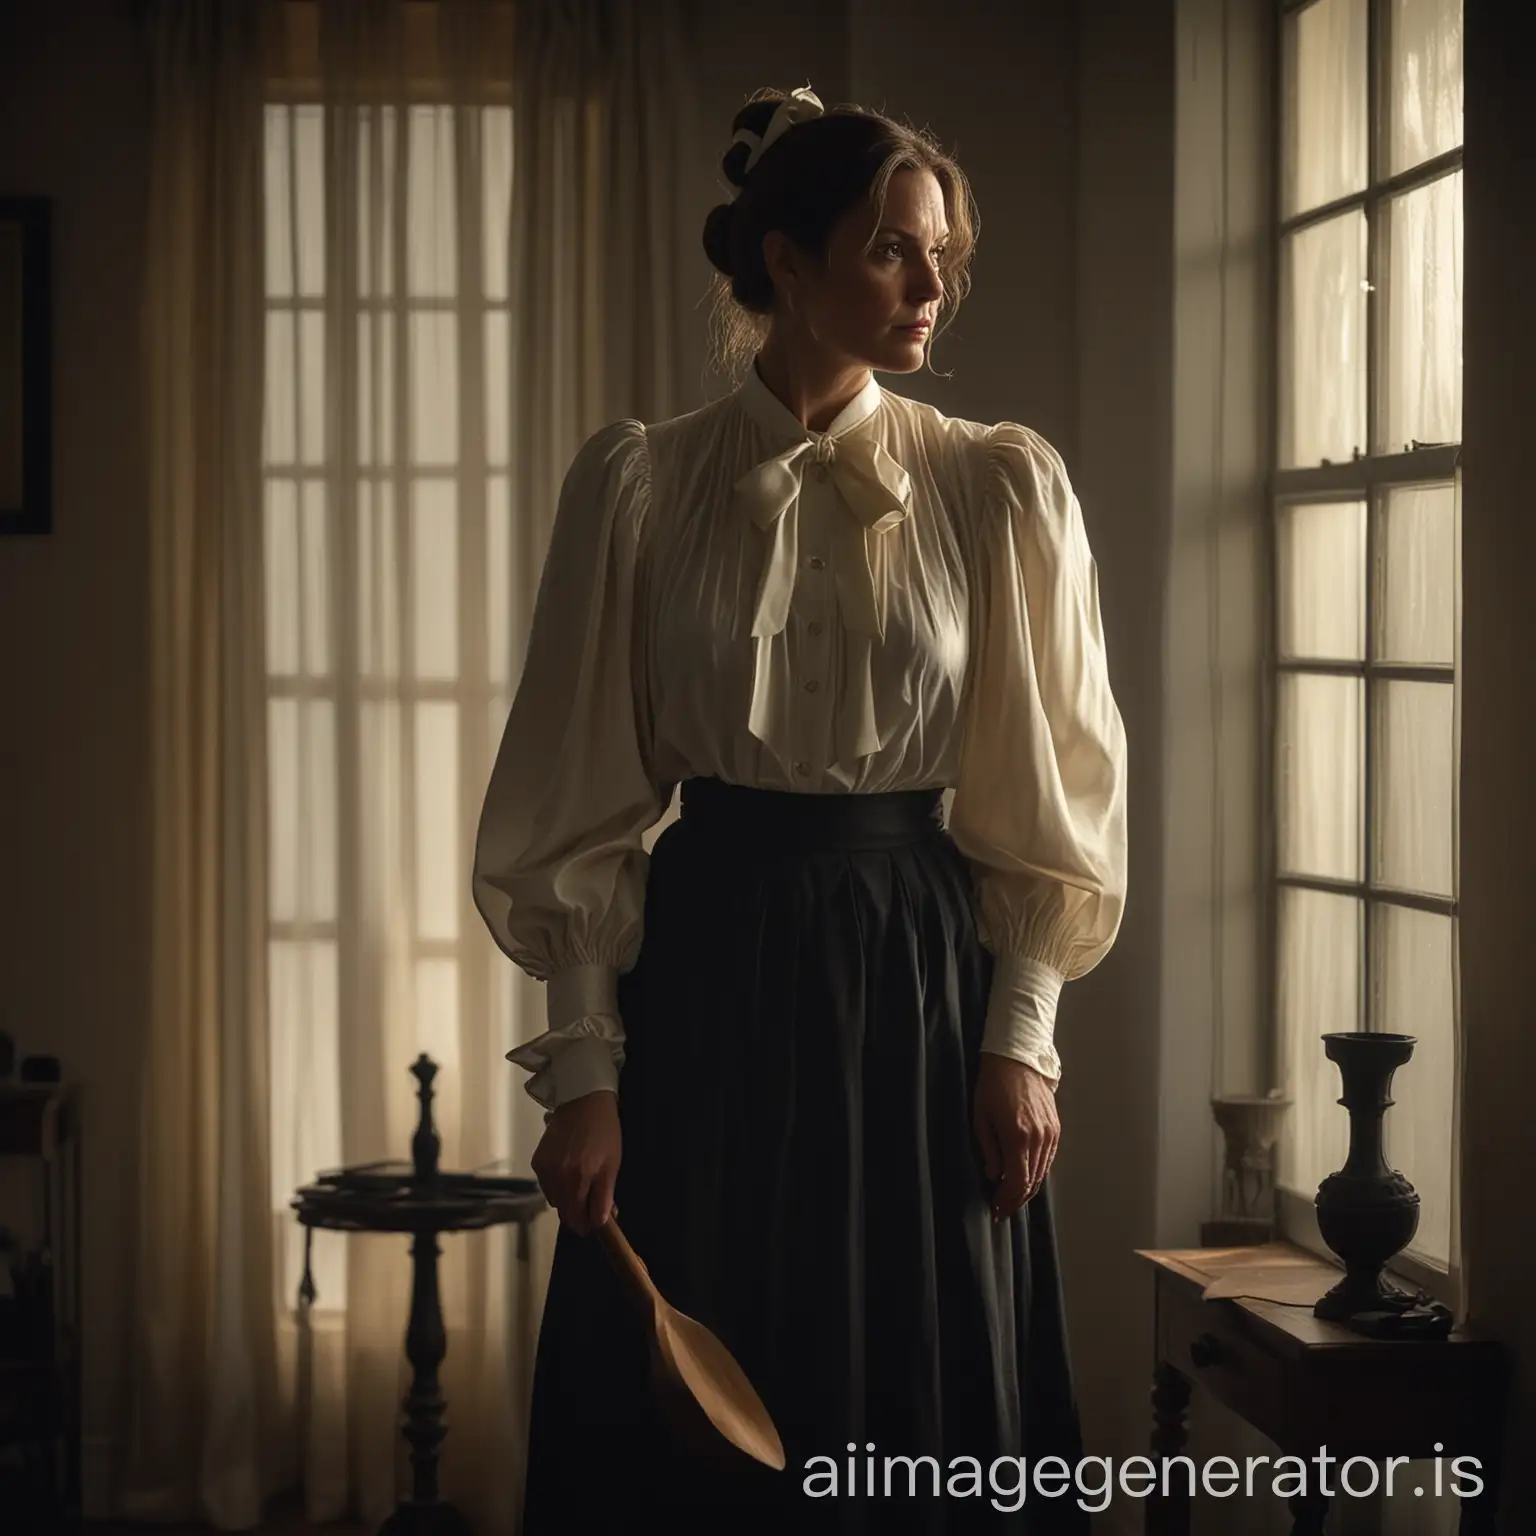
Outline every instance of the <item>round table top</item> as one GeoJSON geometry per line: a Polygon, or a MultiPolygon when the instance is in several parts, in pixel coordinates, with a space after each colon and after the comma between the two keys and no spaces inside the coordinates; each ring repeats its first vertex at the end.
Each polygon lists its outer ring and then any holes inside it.
{"type": "Polygon", "coordinates": [[[474,1230],[507,1223],[528,1224],[549,1206],[534,1179],[442,1171],[424,1178],[417,1176],[412,1163],[369,1163],[323,1175],[316,1183],[300,1188],[290,1202],[302,1225],[340,1231],[403,1232],[474,1230]]]}

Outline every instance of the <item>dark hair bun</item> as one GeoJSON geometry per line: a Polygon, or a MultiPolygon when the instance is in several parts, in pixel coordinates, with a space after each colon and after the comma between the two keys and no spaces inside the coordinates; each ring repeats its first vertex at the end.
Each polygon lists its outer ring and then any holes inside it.
{"type": "Polygon", "coordinates": [[[712,265],[726,277],[734,277],[731,250],[731,237],[734,224],[734,204],[725,203],[714,207],[707,215],[703,231],[703,248],[712,265]]]}
{"type": "MultiPolygon", "coordinates": [[[[734,278],[736,274],[732,253],[732,235],[735,224],[735,203],[726,203],[713,208],[706,217],[703,233],[703,248],[712,265],[726,277],[734,278]]],[[[786,97],[779,93],[764,92],[744,106],[732,121],[732,136],[744,130],[759,136],[766,132],[775,112],[786,97]]],[[[753,152],[752,142],[735,141],[721,157],[720,168],[727,181],[738,189],[744,188],[748,179],[745,167],[753,152]]]]}

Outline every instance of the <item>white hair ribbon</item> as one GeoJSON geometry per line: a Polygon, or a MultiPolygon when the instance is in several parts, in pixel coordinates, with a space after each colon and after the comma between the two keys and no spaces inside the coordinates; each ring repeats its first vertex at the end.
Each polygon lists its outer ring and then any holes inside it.
{"type": "MultiPolygon", "coordinates": [[[[743,182],[769,147],[787,130],[798,123],[824,115],[824,106],[811,88],[807,86],[794,90],[778,104],[764,132],[759,135],[747,129],[738,130],[730,144],[745,143],[753,146],[742,173],[743,182]]],[[[730,197],[733,202],[741,189],[738,185],[730,197]]]]}

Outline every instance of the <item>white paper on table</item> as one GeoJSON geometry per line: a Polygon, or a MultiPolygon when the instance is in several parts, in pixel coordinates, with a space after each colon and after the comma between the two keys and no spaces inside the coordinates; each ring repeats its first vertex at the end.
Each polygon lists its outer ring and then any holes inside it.
{"type": "Polygon", "coordinates": [[[1202,1293],[1206,1300],[1241,1297],[1261,1299],[1281,1303],[1310,1305],[1322,1297],[1344,1273],[1313,1258],[1307,1258],[1231,1269],[1210,1282],[1202,1293]]]}

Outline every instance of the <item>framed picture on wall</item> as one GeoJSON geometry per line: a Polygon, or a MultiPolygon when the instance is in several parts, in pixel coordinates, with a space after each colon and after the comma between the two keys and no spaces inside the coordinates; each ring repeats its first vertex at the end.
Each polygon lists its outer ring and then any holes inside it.
{"type": "Polygon", "coordinates": [[[49,533],[51,526],[51,379],[50,206],[46,199],[0,197],[0,534],[49,533]]]}

